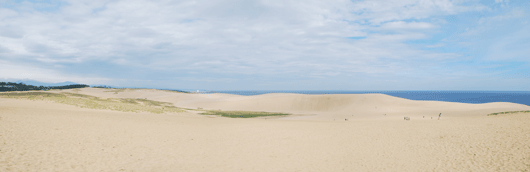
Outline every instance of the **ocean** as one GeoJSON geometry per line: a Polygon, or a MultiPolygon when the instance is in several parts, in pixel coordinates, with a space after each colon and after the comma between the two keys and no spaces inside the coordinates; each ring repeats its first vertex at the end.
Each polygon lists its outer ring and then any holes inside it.
{"type": "Polygon", "coordinates": [[[285,93],[308,94],[358,94],[379,93],[412,100],[426,100],[441,101],[452,102],[471,103],[475,104],[495,102],[509,102],[527,105],[530,106],[530,91],[276,91],[272,91],[259,90],[255,91],[200,91],[199,93],[205,94],[214,93],[223,93],[241,95],[249,96],[252,95],[257,95],[271,93],[285,93]]]}

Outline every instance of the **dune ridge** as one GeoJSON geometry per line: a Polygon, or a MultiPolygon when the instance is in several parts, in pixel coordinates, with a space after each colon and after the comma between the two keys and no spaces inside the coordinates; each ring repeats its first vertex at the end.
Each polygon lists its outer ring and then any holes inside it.
{"type": "Polygon", "coordinates": [[[370,118],[386,118],[397,119],[406,116],[412,117],[416,119],[426,117],[436,117],[440,112],[445,117],[480,116],[498,112],[511,111],[530,110],[530,106],[513,103],[501,102],[478,104],[473,104],[435,101],[418,101],[405,99],[382,94],[350,94],[312,95],[285,93],[275,93],[251,96],[243,96],[218,93],[212,94],[191,94],[176,92],[156,90],[138,89],[126,89],[115,92],[111,89],[82,88],[84,89],[77,89],[77,93],[109,98],[146,98],[150,100],[173,103],[177,107],[196,109],[198,107],[211,110],[263,111],[297,114],[302,115],[286,118],[287,119],[310,120],[329,120],[351,118],[367,119],[370,118]]]}

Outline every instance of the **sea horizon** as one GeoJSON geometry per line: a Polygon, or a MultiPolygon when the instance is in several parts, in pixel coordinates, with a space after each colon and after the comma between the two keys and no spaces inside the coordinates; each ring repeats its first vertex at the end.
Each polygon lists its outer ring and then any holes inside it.
{"type": "Polygon", "coordinates": [[[443,101],[450,102],[469,103],[476,104],[498,102],[506,102],[522,104],[530,106],[530,91],[471,91],[467,90],[463,91],[449,90],[433,90],[429,91],[425,90],[407,90],[397,91],[393,90],[365,91],[332,90],[201,90],[191,91],[191,89],[186,89],[186,91],[202,94],[208,94],[219,93],[249,96],[273,93],[283,93],[306,94],[314,95],[331,94],[373,94],[375,93],[384,94],[396,97],[404,98],[412,100],[422,100],[443,101]]]}

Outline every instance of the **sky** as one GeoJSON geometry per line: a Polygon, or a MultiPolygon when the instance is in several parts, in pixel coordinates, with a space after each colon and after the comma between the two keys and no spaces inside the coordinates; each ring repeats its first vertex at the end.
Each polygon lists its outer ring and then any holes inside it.
{"type": "Polygon", "coordinates": [[[471,90],[530,91],[530,1],[526,0],[359,0],[265,0],[218,0],[214,1],[196,0],[180,1],[152,0],[0,0],[0,81],[31,80],[50,83],[70,81],[83,84],[122,87],[223,90],[471,90]]]}

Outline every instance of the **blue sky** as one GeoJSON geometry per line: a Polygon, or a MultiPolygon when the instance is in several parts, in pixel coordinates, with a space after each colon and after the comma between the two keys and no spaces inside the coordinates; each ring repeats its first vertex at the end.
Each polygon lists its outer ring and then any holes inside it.
{"type": "Polygon", "coordinates": [[[500,0],[391,0],[351,1],[346,0],[326,1],[254,1],[242,0],[196,1],[88,0],[0,0],[0,80],[12,81],[21,80],[33,80],[52,83],[69,81],[93,85],[108,85],[122,87],[145,87],[185,89],[232,90],[473,90],[530,91],[530,1],[500,0]]]}

